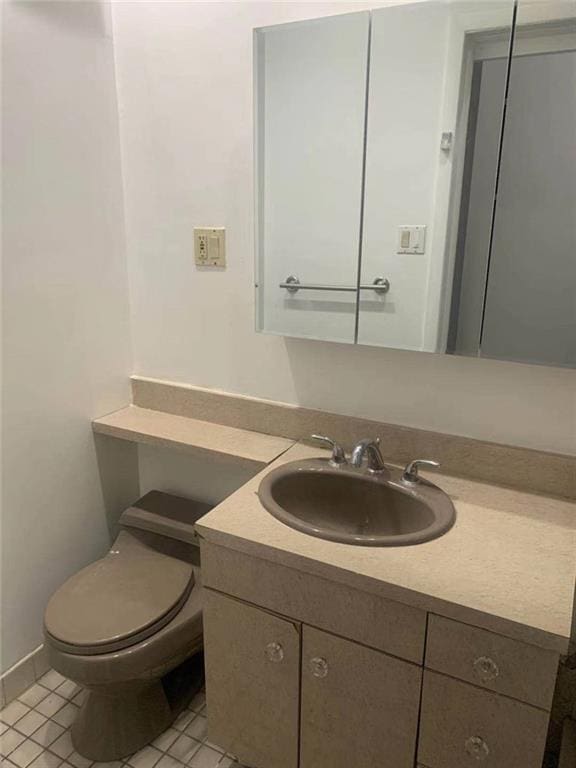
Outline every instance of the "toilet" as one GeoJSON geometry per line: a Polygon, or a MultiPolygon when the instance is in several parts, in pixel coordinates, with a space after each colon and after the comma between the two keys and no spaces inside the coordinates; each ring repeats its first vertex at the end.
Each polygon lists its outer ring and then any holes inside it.
{"type": "Polygon", "coordinates": [[[98,762],[116,760],[138,750],[161,734],[188,704],[203,682],[203,653],[201,576],[194,522],[211,509],[209,505],[152,490],[121,514],[119,533],[110,550],[104,557],[73,575],[51,597],[44,615],[45,645],[52,668],[87,689],[88,694],[71,729],[73,745],[79,754],[98,762]]]}

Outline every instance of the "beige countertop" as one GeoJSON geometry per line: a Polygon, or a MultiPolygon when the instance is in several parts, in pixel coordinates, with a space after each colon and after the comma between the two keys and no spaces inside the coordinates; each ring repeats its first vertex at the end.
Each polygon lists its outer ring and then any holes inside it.
{"type": "Polygon", "coordinates": [[[576,578],[576,505],[568,500],[532,494],[438,474],[427,476],[451,496],[457,511],[457,523],[448,533],[436,540],[410,547],[364,547],[331,542],[303,534],[281,523],[263,508],[256,494],[261,478],[272,469],[288,461],[327,455],[318,449],[297,444],[200,520],[197,526],[199,533],[208,541],[390,598],[417,607],[563,653],[567,652],[570,638],[576,578]]]}
{"type": "Polygon", "coordinates": [[[94,432],[138,443],[174,448],[193,453],[207,453],[216,454],[253,466],[256,470],[271,462],[294,444],[293,440],[252,431],[130,405],[120,410],[94,420],[92,424],[94,432]]]}

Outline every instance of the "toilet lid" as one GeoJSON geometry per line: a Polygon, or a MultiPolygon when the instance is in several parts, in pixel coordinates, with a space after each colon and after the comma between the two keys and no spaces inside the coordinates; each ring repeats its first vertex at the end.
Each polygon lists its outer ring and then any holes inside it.
{"type": "Polygon", "coordinates": [[[65,645],[88,649],[93,648],[105,653],[111,645],[116,649],[129,644],[133,635],[140,639],[142,634],[170,621],[187,598],[194,584],[193,564],[154,549],[131,533],[122,530],[111,551],[105,557],[81,570],[62,585],[51,598],[45,613],[45,628],[51,636],[65,645]]]}

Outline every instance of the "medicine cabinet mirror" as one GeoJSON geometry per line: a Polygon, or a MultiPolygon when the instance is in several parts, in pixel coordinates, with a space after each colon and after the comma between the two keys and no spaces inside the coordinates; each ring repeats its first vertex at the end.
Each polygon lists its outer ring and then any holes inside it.
{"type": "Polygon", "coordinates": [[[256,277],[258,330],[282,335],[432,352],[495,358],[576,367],[576,5],[572,2],[518,0],[426,0],[263,28],[255,31],[256,277]]]}

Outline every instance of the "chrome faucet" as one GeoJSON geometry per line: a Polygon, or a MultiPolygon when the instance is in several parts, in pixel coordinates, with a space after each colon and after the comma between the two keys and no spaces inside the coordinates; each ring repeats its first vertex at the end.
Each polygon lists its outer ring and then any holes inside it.
{"type": "Polygon", "coordinates": [[[361,468],[366,457],[368,470],[372,472],[380,472],[384,470],[385,466],[379,446],[381,440],[363,439],[357,443],[353,450],[351,458],[351,465],[357,468],[361,468]]]}

